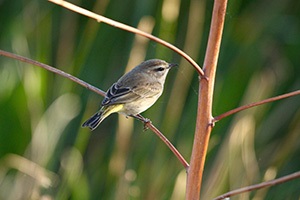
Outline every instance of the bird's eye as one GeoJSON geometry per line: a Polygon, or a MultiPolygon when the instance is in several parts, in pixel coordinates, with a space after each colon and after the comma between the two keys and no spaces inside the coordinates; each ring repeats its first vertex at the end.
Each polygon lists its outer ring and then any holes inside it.
{"type": "Polygon", "coordinates": [[[155,71],[164,71],[166,69],[162,67],[158,67],[160,68],[156,68],[155,71]]]}

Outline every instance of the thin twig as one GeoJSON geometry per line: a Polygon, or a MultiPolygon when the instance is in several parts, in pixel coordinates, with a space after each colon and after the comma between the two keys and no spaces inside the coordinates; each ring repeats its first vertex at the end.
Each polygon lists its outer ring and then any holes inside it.
{"type": "MultiPolygon", "coordinates": [[[[17,60],[30,64],[40,67],[47,70],[64,77],[83,86],[88,89],[104,97],[106,93],[103,91],[87,83],[86,82],[63,71],[45,64],[39,62],[25,57],[8,52],[1,50],[0,51],[0,55],[1,55],[17,60]]],[[[147,123],[146,122],[146,126],[150,128],[168,147],[174,154],[186,169],[187,169],[189,165],[187,162],[179,152],[170,142],[151,122],[147,123]]]]}
{"type": "Polygon", "coordinates": [[[216,117],[214,117],[213,122],[216,122],[224,118],[241,111],[257,106],[272,102],[286,98],[298,95],[300,94],[300,90],[298,90],[293,92],[292,92],[281,95],[274,97],[270,98],[257,102],[256,102],[233,109],[222,114],[216,117]]]}
{"type": "Polygon", "coordinates": [[[204,75],[203,71],[200,67],[190,56],[180,49],[173,45],[161,39],[150,34],[133,27],[113,20],[97,14],[65,1],[61,0],[48,0],[51,2],[61,6],[78,13],[88,17],[94,19],[98,22],[102,22],[123,30],[137,34],[147,38],[161,44],[167,47],[176,52],[187,60],[196,70],[201,77],[205,76],[204,75]]]}
{"type": "Polygon", "coordinates": [[[300,178],[300,171],[294,173],[293,174],[287,175],[283,177],[269,181],[268,181],[254,185],[234,190],[219,196],[214,199],[215,200],[220,200],[229,197],[246,192],[251,192],[249,191],[257,190],[262,188],[269,187],[274,185],[283,183],[289,181],[293,179],[300,178]]]}
{"type": "MultiPolygon", "coordinates": [[[[155,133],[169,148],[174,154],[177,158],[182,164],[185,168],[187,171],[189,167],[189,165],[188,163],[184,158],[174,146],[158,129],[154,126],[150,120],[146,122],[145,121],[145,125],[155,133]]],[[[139,113],[138,116],[141,116],[143,118],[139,113]]]]}
{"type": "Polygon", "coordinates": [[[80,79],[69,74],[63,71],[45,64],[25,57],[8,52],[1,50],[0,51],[0,55],[2,55],[11,58],[30,64],[40,67],[47,70],[64,77],[75,82],[96,93],[102,96],[105,96],[105,92],[85,82],[80,79]]]}

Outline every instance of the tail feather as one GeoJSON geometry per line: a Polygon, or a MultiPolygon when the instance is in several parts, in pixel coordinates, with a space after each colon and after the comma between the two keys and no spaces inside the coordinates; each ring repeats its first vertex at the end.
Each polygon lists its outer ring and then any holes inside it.
{"type": "Polygon", "coordinates": [[[88,127],[92,130],[96,129],[101,122],[102,120],[103,122],[102,113],[103,112],[98,112],[95,114],[90,118],[82,124],[82,127],[88,127]]]}
{"type": "Polygon", "coordinates": [[[103,106],[101,109],[101,110],[96,113],[90,118],[82,124],[82,127],[88,127],[92,130],[96,129],[101,122],[107,117],[111,114],[114,113],[118,112],[122,110],[124,105],[122,104],[118,104],[116,105],[103,106]]]}

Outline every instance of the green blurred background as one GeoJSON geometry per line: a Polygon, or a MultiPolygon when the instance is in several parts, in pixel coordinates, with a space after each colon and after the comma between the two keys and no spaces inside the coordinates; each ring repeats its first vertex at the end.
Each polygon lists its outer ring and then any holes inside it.
{"type": "MultiPolygon", "coordinates": [[[[184,199],[186,175],[181,164],[166,146],[150,131],[143,131],[143,123],[114,114],[108,118],[92,133],[87,129],[81,128],[81,123],[97,111],[103,98],[71,81],[37,67],[4,57],[0,58],[0,199],[149,199],[184,199]]],[[[198,98],[198,78],[193,68],[177,54],[159,44],[87,18],[46,1],[32,0],[1,0],[0,5],[0,48],[59,68],[105,91],[114,82],[126,71],[147,59],[156,58],[179,63],[180,67],[170,72],[166,82],[164,94],[151,109],[142,114],[149,119],[166,135],[189,162],[191,154],[198,98]]],[[[300,2],[296,0],[233,0],[228,2],[228,8],[217,72],[213,112],[215,116],[238,106],[296,90],[300,88],[300,2]]],[[[230,190],[287,175],[300,169],[300,95],[238,113],[217,123],[212,133],[203,180],[202,199],[210,199],[230,190]]],[[[154,34],[184,50],[201,65],[204,58],[210,23],[213,1],[196,0],[115,0],[81,1],[72,1],[87,9],[154,34]]],[[[300,180],[294,180],[284,184],[233,197],[232,199],[300,199],[300,180]]]]}

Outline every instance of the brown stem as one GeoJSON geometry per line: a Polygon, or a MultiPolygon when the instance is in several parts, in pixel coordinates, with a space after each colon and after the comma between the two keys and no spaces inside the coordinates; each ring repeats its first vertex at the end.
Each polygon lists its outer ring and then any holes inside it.
{"type": "Polygon", "coordinates": [[[68,2],[60,0],[48,0],[51,2],[61,6],[78,13],[86,16],[93,19],[97,20],[98,22],[102,22],[123,30],[137,34],[152,40],[165,46],[176,52],[187,60],[196,70],[201,77],[204,75],[203,71],[197,63],[187,54],[175,46],[161,39],[150,34],[133,27],[110,19],[100,15],[94,13],[82,8],[68,2]]]}
{"type": "MultiPolygon", "coordinates": [[[[151,121],[147,119],[147,121],[144,121],[145,126],[149,128],[165,143],[174,154],[184,167],[187,171],[189,167],[189,165],[188,163],[184,158],[174,146],[157,128],[153,125],[151,121]]],[[[138,117],[145,119],[142,115],[138,114],[138,117]]]]}
{"type": "Polygon", "coordinates": [[[236,108],[226,112],[216,117],[214,117],[213,122],[216,122],[224,118],[241,111],[257,106],[261,105],[275,101],[286,98],[298,95],[300,94],[300,90],[299,90],[292,92],[281,95],[274,97],[270,98],[257,102],[256,102],[236,108]]]}
{"type": "Polygon", "coordinates": [[[205,160],[206,156],[209,139],[212,128],[212,104],[215,75],[219,53],[223,28],[225,17],[227,2],[227,0],[215,0],[211,25],[210,31],[204,64],[204,71],[206,79],[200,79],[199,95],[198,104],[198,109],[194,141],[191,158],[190,165],[188,172],[187,178],[186,197],[187,200],[196,200],[200,199],[200,191],[205,160]]]}
{"type": "Polygon", "coordinates": [[[102,95],[100,96],[105,96],[105,92],[85,82],[80,79],[69,74],[56,68],[50,66],[39,62],[25,57],[8,52],[1,50],[0,51],[0,55],[1,55],[18,60],[23,62],[37,66],[47,70],[64,77],[75,82],[96,93],[102,95]]]}
{"type": "Polygon", "coordinates": [[[219,196],[214,199],[215,200],[220,200],[229,197],[246,192],[251,192],[249,191],[257,190],[262,188],[269,187],[274,185],[283,183],[289,181],[293,179],[300,178],[300,171],[294,173],[293,174],[287,175],[283,177],[269,181],[246,187],[234,190],[219,196]]]}

